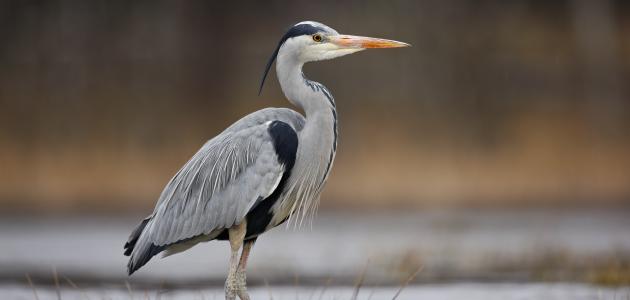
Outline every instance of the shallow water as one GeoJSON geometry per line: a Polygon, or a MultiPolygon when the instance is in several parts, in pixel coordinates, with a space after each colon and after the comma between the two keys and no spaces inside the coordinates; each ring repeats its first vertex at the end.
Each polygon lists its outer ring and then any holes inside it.
{"type": "MultiPolygon", "coordinates": [[[[616,289],[588,284],[598,272],[597,265],[603,263],[624,267],[630,260],[630,213],[624,210],[584,211],[447,211],[416,213],[324,213],[317,217],[312,229],[288,230],[283,227],[275,229],[261,237],[254,248],[248,268],[248,278],[253,299],[269,299],[268,281],[274,299],[318,299],[327,280],[333,287],[327,289],[321,299],[350,299],[356,279],[365,269],[365,286],[361,291],[359,299],[391,299],[399,284],[418,268],[423,269],[399,299],[630,299],[628,288],[616,289]]],[[[151,298],[172,299],[222,299],[222,285],[227,271],[228,245],[224,242],[210,242],[195,247],[187,252],[163,259],[154,259],[131,278],[125,274],[126,258],[121,254],[124,242],[140,217],[122,219],[105,217],[23,218],[5,216],[0,221],[0,299],[35,299],[32,289],[26,282],[27,273],[35,284],[39,299],[57,299],[52,270],[59,275],[62,299],[129,299],[130,295],[124,283],[129,281],[136,299],[145,299],[145,289],[151,298]],[[82,290],[74,289],[66,278],[80,286],[82,290]],[[159,287],[169,287],[169,292],[158,292],[159,287]]]]}
{"type": "MultiPolygon", "coordinates": [[[[368,263],[368,278],[378,283],[388,282],[396,285],[417,268],[424,267],[418,278],[427,281],[454,280],[461,281],[528,280],[518,271],[530,269],[556,255],[564,260],[573,259],[577,263],[630,256],[630,213],[624,210],[590,211],[478,211],[470,210],[415,213],[360,213],[354,214],[324,213],[317,217],[312,229],[288,230],[284,227],[276,228],[261,237],[254,248],[249,265],[249,278],[261,284],[264,279],[274,283],[292,283],[295,277],[305,280],[313,279],[312,284],[317,285],[327,278],[334,278],[336,284],[352,284],[368,263]]],[[[105,217],[73,218],[19,218],[3,217],[0,221],[0,278],[16,278],[22,280],[27,272],[35,279],[50,278],[53,267],[60,273],[78,281],[85,279],[118,283],[128,279],[125,272],[127,257],[122,255],[122,246],[139,218],[118,219],[105,217]]],[[[212,242],[201,244],[186,252],[163,259],[155,258],[130,278],[131,282],[154,282],[187,283],[195,280],[203,284],[223,281],[227,268],[229,250],[226,242],[212,242]]]]}
{"type": "MultiPolygon", "coordinates": [[[[407,286],[396,299],[401,300],[435,299],[448,300],[524,300],[528,299],[553,300],[622,300],[630,298],[630,288],[604,288],[590,285],[572,284],[504,284],[482,283],[461,283],[457,284],[436,284],[407,286]]],[[[166,291],[149,290],[145,291],[130,291],[126,288],[114,287],[112,288],[92,288],[81,290],[62,288],[59,292],[62,300],[109,299],[113,300],[146,299],[224,299],[222,289],[182,289],[166,291]]],[[[250,288],[250,295],[252,299],[294,300],[299,299],[351,299],[354,291],[353,287],[299,288],[282,286],[273,288],[259,287],[250,288]]],[[[35,299],[34,291],[30,286],[22,285],[0,285],[0,293],[3,299],[35,299]]],[[[360,291],[357,299],[366,300],[391,300],[399,288],[369,287],[363,287],[360,291]]],[[[37,297],[42,300],[51,299],[58,299],[57,290],[53,288],[36,288],[37,297]]]]}

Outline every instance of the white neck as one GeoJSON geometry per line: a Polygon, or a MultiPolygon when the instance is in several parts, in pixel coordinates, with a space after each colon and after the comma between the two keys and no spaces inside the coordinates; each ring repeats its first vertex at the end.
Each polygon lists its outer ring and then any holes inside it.
{"type": "Polygon", "coordinates": [[[305,125],[299,133],[299,141],[297,157],[288,186],[291,201],[281,203],[284,214],[278,214],[277,222],[290,214],[292,219],[302,221],[309,211],[314,211],[324,184],[327,178],[335,156],[337,141],[337,115],[334,101],[328,90],[323,85],[306,79],[302,72],[303,63],[290,54],[285,53],[281,48],[277,57],[276,71],[282,90],[289,101],[304,111],[306,119],[305,125]]]}
{"type": "Polygon", "coordinates": [[[276,72],[283,92],[288,100],[293,104],[303,110],[307,118],[319,112],[323,112],[330,113],[331,108],[334,108],[334,103],[328,91],[322,85],[305,78],[302,69],[304,63],[300,62],[296,57],[290,54],[286,54],[281,50],[277,57],[276,68],[276,72]]]}

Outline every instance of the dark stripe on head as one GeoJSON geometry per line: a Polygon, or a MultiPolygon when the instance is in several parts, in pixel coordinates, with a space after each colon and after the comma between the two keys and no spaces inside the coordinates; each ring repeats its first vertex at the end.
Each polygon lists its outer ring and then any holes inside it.
{"type": "Polygon", "coordinates": [[[267,63],[261,82],[259,89],[259,95],[261,94],[267,75],[272,65],[277,57],[279,50],[284,43],[290,38],[305,35],[310,35],[314,34],[318,32],[323,32],[327,31],[323,28],[309,24],[300,24],[293,26],[284,34],[275,50],[270,58],[267,63]]]}

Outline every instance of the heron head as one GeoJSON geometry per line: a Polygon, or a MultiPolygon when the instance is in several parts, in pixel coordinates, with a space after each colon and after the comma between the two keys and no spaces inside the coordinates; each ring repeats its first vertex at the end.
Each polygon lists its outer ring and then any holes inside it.
{"type": "Polygon", "coordinates": [[[340,34],[335,30],[321,23],[310,21],[304,21],[294,25],[284,34],[266,66],[260,88],[259,95],[269,70],[278,56],[289,58],[295,62],[301,64],[314,61],[327,60],[358,52],[370,48],[388,48],[409,47],[407,43],[384,39],[340,34]]]}

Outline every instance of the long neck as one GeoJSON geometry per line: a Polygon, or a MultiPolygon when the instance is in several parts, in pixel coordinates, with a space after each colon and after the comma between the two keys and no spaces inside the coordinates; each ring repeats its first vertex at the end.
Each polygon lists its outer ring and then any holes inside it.
{"type": "Polygon", "coordinates": [[[304,111],[306,118],[306,122],[303,129],[299,133],[298,158],[295,163],[289,185],[296,205],[288,203],[292,218],[301,222],[309,212],[316,209],[316,205],[333,163],[336,152],[338,135],[337,130],[337,114],[334,100],[331,94],[323,85],[305,78],[302,69],[303,64],[299,62],[294,58],[280,51],[277,58],[276,69],[279,81],[284,94],[290,102],[304,111]]]}
{"type": "Polygon", "coordinates": [[[327,114],[334,113],[335,107],[335,102],[329,91],[322,85],[316,82],[311,81],[304,77],[302,70],[303,64],[290,55],[284,55],[280,53],[277,58],[276,71],[282,90],[286,97],[290,102],[303,110],[307,118],[312,117],[319,113],[323,113],[327,114]]]}
{"type": "Polygon", "coordinates": [[[281,87],[285,95],[290,102],[303,110],[306,116],[306,123],[303,132],[309,137],[308,141],[304,140],[303,142],[308,142],[315,143],[311,149],[316,153],[303,153],[309,155],[321,155],[321,159],[326,161],[326,167],[324,173],[324,180],[325,180],[332,164],[336,152],[338,135],[338,121],[335,101],[330,92],[322,84],[306,79],[302,71],[303,63],[298,62],[293,57],[280,53],[277,60],[276,69],[281,87]]]}

